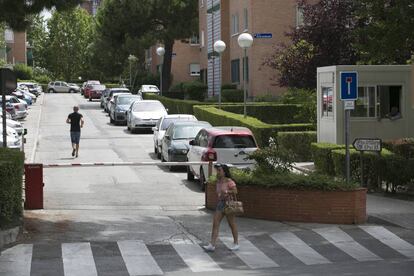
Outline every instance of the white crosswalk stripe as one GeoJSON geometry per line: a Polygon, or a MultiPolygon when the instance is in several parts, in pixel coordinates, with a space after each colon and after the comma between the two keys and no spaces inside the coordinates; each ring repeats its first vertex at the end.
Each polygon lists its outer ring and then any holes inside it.
{"type": "MultiPolygon", "coordinates": [[[[280,266],[267,256],[249,241],[240,235],[239,240],[240,249],[234,252],[246,265],[253,269],[259,269],[276,267],[280,266]]],[[[224,237],[220,240],[230,249],[233,245],[233,239],[228,237],[224,237]]]]}
{"type": "Polygon", "coordinates": [[[158,265],[152,256],[150,252],[146,246],[143,241],[134,240],[136,241],[118,241],[118,246],[128,271],[130,275],[162,275],[163,272],[158,265]]]}
{"type": "Polygon", "coordinates": [[[88,276],[97,276],[97,272],[91,248],[89,241],[84,243],[62,243],[62,253],[64,272],[64,276],[75,276],[79,275],[88,276]]]}
{"type": "Polygon", "coordinates": [[[321,255],[313,249],[303,241],[291,232],[282,232],[278,233],[271,234],[271,238],[297,258],[305,264],[307,265],[324,264],[330,263],[330,261],[321,255]]]}
{"type": "Polygon", "coordinates": [[[326,228],[319,228],[313,230],[338,248],[355,259],[362,262],[365,261],[377,261],[382,259],[358,243],[350,236],[345,232],[338,227],[328,227],[326,228]]]}
{"type": "Polygon", "coordinates": [[[193,272],[198,272],[219,271],[223,271],[199,245],[191,244],[173,244],[173,246],[176,251],[193,272]]]}
{"type": "Polygon", "coordinates": [[[31,265],[33,248],[33,244],[20,244],[6,250],[1,253],[0,258],[0,276],[13,276],[17,275],[22,276],[29,276],[31,272],[31,265]]]}
{"type": "Polygon", "coordinates": [[[414,259],[414,245],[413,245],[402,239],[390,231],[385,228],[381,226],[360,226],[360,228],[372,236],[401,254],[409,258],[414,259]]]}

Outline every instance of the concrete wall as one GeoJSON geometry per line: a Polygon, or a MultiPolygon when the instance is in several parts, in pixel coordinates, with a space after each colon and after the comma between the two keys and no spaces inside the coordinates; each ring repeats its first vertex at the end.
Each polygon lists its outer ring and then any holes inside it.
{"type": "Polygon", "coordinates": [[[387,118],[361,118],[351,117],[350,128],[350,133],[351,141],[359,137],[389,139],[393,139],[407,137],[414,137],[414,115],[412,73],[411,66],[405,65],[387,65],[371,66],[364,65],[360,66],[338,66],[318,68],[318,117],[318,142],[328,142],[340,144],[344,144],[344,113],[343,104],[340,98],[340,71],[358,71],[358,82],[359,86],[367,86],[394,85],[402,86],[401,97],[401,118],[396,120],[391,120],[387,118]],[[324,81],[329,83],[329,75],[335,79],[332,82],[334,89],[334,106],[333,117],[327,118],[322,118],[321,113],[322,98],[321,97],[321,86],[324,81]]]}

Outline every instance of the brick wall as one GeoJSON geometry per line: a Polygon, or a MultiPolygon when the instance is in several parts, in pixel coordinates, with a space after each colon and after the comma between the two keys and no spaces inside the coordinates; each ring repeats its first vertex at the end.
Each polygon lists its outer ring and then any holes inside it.
{"type": "MultiPolygon", "coordinates": [[[[366,189],[360,189],[353,191],[313,191],[289,190],[274,188],[267,188],[248,186],[242,186],[238,188],[238,199],[243,202],[245,212],[244,217],[281,221],[309,222],[316,223],[351,224],[359,224],[366,222],[366,189]]],[[[215,209],[217,198],[214,185],[208,185],[206,192],[206,207],[209,209],[215,209]]]]}

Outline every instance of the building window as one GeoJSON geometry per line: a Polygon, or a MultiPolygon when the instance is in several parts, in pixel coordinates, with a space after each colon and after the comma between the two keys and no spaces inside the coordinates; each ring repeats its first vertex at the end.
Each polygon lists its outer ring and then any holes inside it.
{"type": "Polygon", "coordinates": [[[201,8],[204,7],[204,0],[200,0],[200,6],[201,8]]]}
{"type": "Polygon", "coordinates": [[[201,42],[201,45],[200,45],[202,48],[205,47],[205,33],[203,29],[201,32],[200,38],[201,42]]]}
{"type": "Polygon", "coordinates": [[[248,29],[248,9],[246,8],[244,8],[244,31],[247,31],[248,29]]]}
{"type": "Polygon", "coordinates": [[[5,42],[10,43],[14,43],[14,34],[13,30],[9,29],[5,29],[4,35],[5,41],[5,42]]]}
{"type": "Polygon", "coordinates": [[[238,59],[231,61],[231,79],[232,83],[240,83],[240,60],[238,59]]]}
{"type": "Polygon", "coordinates": [[[333,88],[331,87],[322,87],[322,117],[333,117],[333,88]]]}
{"type": "Polygon", "coordinates": [[[190,45],[198,45],[200,44],[199,40],[199,36],[195,34],[190,38],[190,45]]]}
{"type": "Polygon", "coordinates": [[[371,86],[369,87],[358,87],[358,98],[355,102],[355,109],[351,111],[351,116],[354,117],[358,117],[373,118],[377,117],[377,109],[376,111],[377,103],[376,88],[371,86]]]}
{"type": "Polygon", "coordinates": [[[304,11],[303,7],[299,6],[297,6],[296,9],[296,27],[300,27],[303,26],[304,22],[304,11]]]}
{"type": "Polygon", "coordinates": [[[200,76],[200,64],[190,64],[190,76],[200,76]]]}
{"type": "Polygon", "coordinates": [[[239,33],[239,16],[238,14],[234,14],[233,16],[232,14],[232,35],[235,35],[239,33]]]}
{"type": "MultiPolygon", "coordinates": [[[[246,80],[248,83],[249,79],[249,66],[248,57],[244,58],[243,59],[243,71],[245,67],[246,69],[246,80]]],[[[244,78],[244,70],[243,72],[243,80],[244,78]]]]}

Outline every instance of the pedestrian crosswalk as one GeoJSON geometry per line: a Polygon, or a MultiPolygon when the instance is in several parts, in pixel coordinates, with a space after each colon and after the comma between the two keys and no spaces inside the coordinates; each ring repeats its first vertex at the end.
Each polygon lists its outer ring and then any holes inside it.
{"type": "Polygon", "coordinates": [[[215,253],[206,253],[200,245],[187,242],[172,242],[168,244],[147,244],[139,240],[126,240],[114,242],[88,242],[53,244],[20,244],[4,250],[0,256],[0,276],[6,276],[19,275],[23,276],[36,275],[62,275],[66,276],[79,275],[95,276],[100,275],[161,275],[175,271],[192,273],[218,273],[232,268],[232,263],[236,263],[234,269],[256,270],[261,269],[276,269],[289,266],[294,262],[307,266],[317,266],[330,265],[339,262],[373,262],[385,260],[391,256],[393,260],[398,259],[414,261],[414,254],[413,235],[401,235],[401,232],[395,233],[383,226],[363,226],[351,228],[333,226],[306,230],[276,232],[269,235],[263,234],[256,236],[241,236],[239,240],[240,247],[239,251],[229,251],[233,243],[232,237],[221,237],[215,253]],[[287,261],[286,256],[293,260],[287,261]]]}

